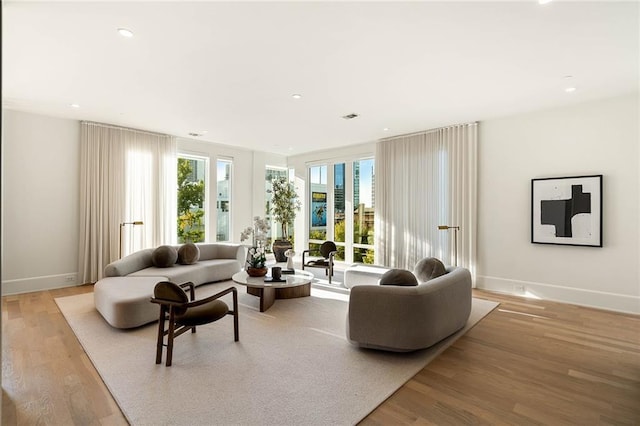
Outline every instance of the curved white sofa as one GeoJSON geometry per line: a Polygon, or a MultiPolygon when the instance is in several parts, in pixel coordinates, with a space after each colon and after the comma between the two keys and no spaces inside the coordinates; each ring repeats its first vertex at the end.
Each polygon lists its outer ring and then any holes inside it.
{"type": "Polygon", "coordinates": [[[188,265],[176,264],[166,268],[155,267],[152,262],[153,249],[140,250],[105,266],[104,277],[94,285],[94,301],[96,309],[111,326],[118,328],[131,328],[140,326],[157,320],[159,316],[159,307],[149,301],[153,294],[153,289],[158,282],[168,280],[176,283],[193,282],[196,286],[212,282],[231,279],[232,275],[241,270],[245,261],[246,252],[244,245],[221,243],[197,243],[200,253],[198,262],[188,265]]]}
{"type": "Polygon", "coordinates": [[[414,286],[374,285],[359,285],[351,288],[347,321],[347,338],[353,344],[361,347],[399,352],[407,352],[429,347],[464,327],[470,315],[472,298],[470,273],[467,269],[459,267],[449,267],[446,274],[414,286]]]}

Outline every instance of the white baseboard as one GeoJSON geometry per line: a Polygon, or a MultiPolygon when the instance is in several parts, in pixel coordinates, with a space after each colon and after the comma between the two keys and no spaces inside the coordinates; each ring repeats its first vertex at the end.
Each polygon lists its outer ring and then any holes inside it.
{"type": "Polygon", "coordinates": [[[620,312],[636,314],[640,314],[640,297],[636,296],[604,292],[533,282],[478,275],[477,279],[476,288],[515,295],[542,299],[620,312]]]}
{"type": "Polygon", "coordinates": [[[27,278],[2,281],[2,285],[1,292],[2,296],[46,290],[66,287],[70,287],[78,285],[78,272],[71,272],[65,274],[53,275],[27,278]]]}

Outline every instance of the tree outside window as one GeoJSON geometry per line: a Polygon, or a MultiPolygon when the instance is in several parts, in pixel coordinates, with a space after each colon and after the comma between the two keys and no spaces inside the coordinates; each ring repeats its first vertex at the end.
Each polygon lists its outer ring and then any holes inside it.
{"type": "Polygon", "coordinates": [[[205,241],[204,208],[205,186],[204,178],[205,168],[206,165],[204,160],[185,158],[178,158],[178,221],[177,225],[178,241],[182,243],[190,242],[195,243],[205,241]]]}

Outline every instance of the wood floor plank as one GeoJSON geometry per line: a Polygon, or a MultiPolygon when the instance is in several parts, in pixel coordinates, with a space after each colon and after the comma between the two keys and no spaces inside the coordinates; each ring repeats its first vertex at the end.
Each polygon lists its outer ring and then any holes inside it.
{"type": "MultiPolygon", "coordinates": [[[[529,425],[640,424],[640,316],[474,290],[474,297],[498,301],[501,305],[397,391],[362,421],[362,425],[433,425],[454,424],[529,425]]],[[[93,291],[92,285],[2,297],[2,425],[56,424],[119,426],[127,422],[56,305],[53,299],[93,291]]]]}

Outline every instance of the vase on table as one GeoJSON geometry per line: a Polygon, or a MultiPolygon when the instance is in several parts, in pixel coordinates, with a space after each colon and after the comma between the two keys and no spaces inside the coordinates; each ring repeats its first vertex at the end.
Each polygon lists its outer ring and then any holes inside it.
{"type": "Polygon", "coordinates": [[[246,270],[247,274],[252,277],[261,277],[266,275],[268,270],[268,268],[267,267],[257,268],[251,267],[247,267],[246,270]]]}
{"type": "Polygon", "coordinates": [[[287,264],[286,268],[290,270],[294,270],[294,266],[293,259],[295,255],[295,251],[291,250],[293,249],[289,249],[285,251],[284,255],[285,255],[287,260],[287,264]]]}

